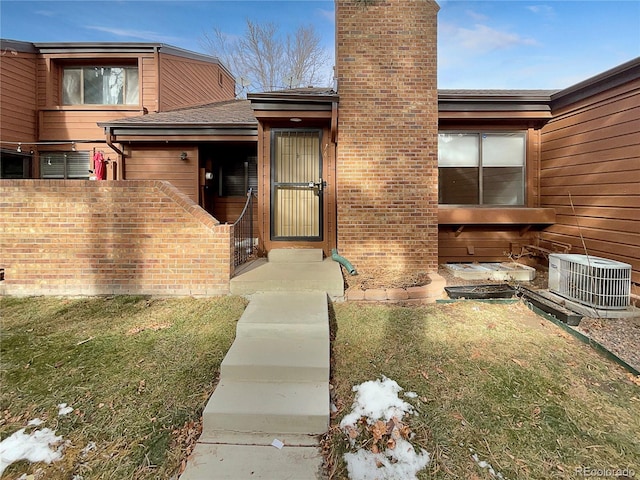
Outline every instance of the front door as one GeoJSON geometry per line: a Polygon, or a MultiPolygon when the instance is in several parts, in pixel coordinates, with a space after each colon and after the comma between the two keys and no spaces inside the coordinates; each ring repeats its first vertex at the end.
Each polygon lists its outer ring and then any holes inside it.
{"type": "Polygon", "coordinates": [[[271,220],[270,236],[272,241],[305,242],[322,242],[324,229],[323,218],[323,196],[326,183],[323,179],[323,170],[321,150],[322,131],[318,129],[273,129],[271,133],[271,220]]]}

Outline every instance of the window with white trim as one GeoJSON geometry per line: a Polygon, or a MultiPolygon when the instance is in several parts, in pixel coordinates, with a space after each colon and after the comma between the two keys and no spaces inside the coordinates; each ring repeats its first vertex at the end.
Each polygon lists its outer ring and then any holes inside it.
{"type": "Polygon", "coordinates": [[[525,201],[525,166],[526,132],[454,132],[440,131],[438,137],[439,204],[466,205],[486,205],[523,206],[525,201]]]}
{"type": "Polygon", "coordinates": [[[88,179],[90,174],[89,170],[90,166],[90,155],[88,151],[66,152],[40,152],[40,177],[44,179],[88,179]]]}
{"type": "Polygon", "coordinates": [[[62,91],[63,105],[138,105],[139,101],[138,67],[94,66],[89,67],[67,67],[63,68],[62,91]]]}

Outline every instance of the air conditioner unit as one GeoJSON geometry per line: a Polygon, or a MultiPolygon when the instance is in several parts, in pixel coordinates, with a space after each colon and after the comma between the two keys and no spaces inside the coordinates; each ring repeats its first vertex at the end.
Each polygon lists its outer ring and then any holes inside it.
{"type": "Polygon", "coordinates": [[[599,309],[626,309],[630,304],[631,272],[631,265],[625,263],[588,255],[570,254],[549,254],[549,290],[570,300],[599,309]]]}

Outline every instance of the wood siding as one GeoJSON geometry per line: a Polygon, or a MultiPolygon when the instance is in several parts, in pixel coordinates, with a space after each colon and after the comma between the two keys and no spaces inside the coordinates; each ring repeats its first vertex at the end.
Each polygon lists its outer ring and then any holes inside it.
{"type": "Polygon", "coordinates": [[[2,127],[2,141],[33,141],[36,137],[36,90],[37,86],[36,63],[36,55],[17,51],[15,55],[6,54],[2,58],[0,66],[2,105],[0,112],[0,123],[2,127]]]}
{"type": "Polygon", "coordinates": [[[465,226],[463,230],[459,232],[455,226],[447,225],[439,225],[439,260],[441,264],[463,262],[500,262],[509,261],[509,254],[520,254],[524,246],[534,243],[537,232],[533,231],[527,231],[526,227],[517,225],[473,225],[465,226]]]}
{"type": "Polygon", "coordinates": [[[140,77],[140,83],[142,104],[143,108],[147,108],[148,112],[159,112],[159,96],[158,63],[156,57],[145,57],[147,56],[139,58],[140,77]]]}
{"type": "Polygon", "coordinates": [[[119,109],[101,110],[91,110],[87,109],[79,110],[65,109],[63,110],[55,109],[49,110],[41,110],[39,113],[39,139],[43,141],[74,140],[100,140],[105,138],[104,130],[97,125],[97,122],[107,121],[140,115],[140,111],[135,111],[119,109]]]}
{"type": "Polygon", "coordinates": [[[195,202],[199,203],[199,190],[198,147],[191,145],[166,145],[162,144],[157,146],[137,146],[126,149],[125,180],[164,180],[168,181],[195,202]],[[187,152],[187,160],[181,160],[180,156],[182,152],[187,152]]]}
{"type": "Polygon", "coordinates": [[[554,118],[542,129],[541,166],[541,205],[555,208],[558,215],[556,224],[545,229],[540,236],[542,241],[556,241],[572,245],[571,253],[584,253],[581,236],[589,254],[631,264],[633,269],[632,281],[640,284],[640,78],[580,101],[554,113],[554,118]]]}
{"type": "Polygon", "coordinates": [[[170,55],[160,54],[160,111],[166,111],[184,107],[206,104],[235,98],[235,80],[217,64],[170,55]],[[222,74],[222,85],[220,85],[220,78],[222,74]]]}

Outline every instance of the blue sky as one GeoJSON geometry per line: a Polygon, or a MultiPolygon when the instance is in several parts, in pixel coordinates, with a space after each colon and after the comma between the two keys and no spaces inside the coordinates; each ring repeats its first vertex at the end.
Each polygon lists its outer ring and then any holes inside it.
{"type": "MultiPolygon", "coordinates": [[[[465,1],[461,0],[439,0],[439,88],[564,88],[636,57],[640,56],[640,0],[577,1],[541,0],[465,1]]],[[[158,0],[127,1],[118,0],[60,1],[0,0],[0,37],[35,42],[78,42],[107,41],[159,42],[204,53],[201,38],[216,27],[230,35],[241,35],[247,18],[255,22],[272,21],[279,24],[283,32],[292,31],[300,25],[314,24],[323,37],[323,44],[333,59],[334,37],[334,2],[330,0],[263,1],[221,0],[178,1],[158,0]]]]}

